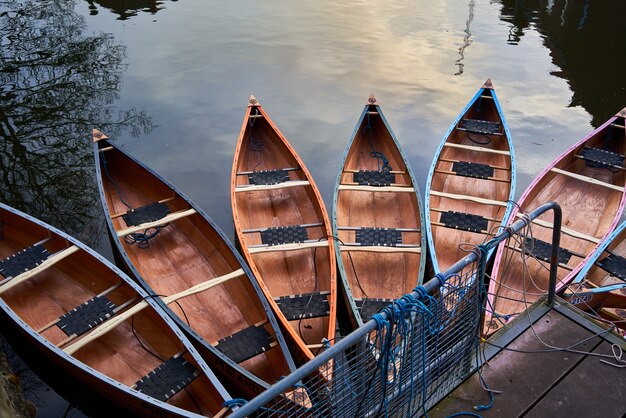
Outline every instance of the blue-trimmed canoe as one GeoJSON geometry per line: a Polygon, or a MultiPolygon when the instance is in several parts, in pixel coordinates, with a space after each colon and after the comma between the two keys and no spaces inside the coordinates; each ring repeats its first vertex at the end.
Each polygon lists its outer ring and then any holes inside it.
{"type": "Polygon", "coordinates": [[[156,303],[126,275],[94,251],[61,231],[13,208],[0,204],[1,237],[0,242],[0,311],[3,333],[15,344],[28,350],[31,358],[45,359],[47,372],[70,379],[75,387],[83,387],[103,400],[102,405],[109,409],[111,403],[138,416],[167,417],[213,416],[221,412],[223,403],[231,399],[228,393],[183,333],[156,303]]]}
{"type": "Polygon", "coordinates": [[[613,308],[626,309],[626,221],[620,224],[611,234],[593,253],[584,266],[575,277],[570,285],[566,287],[563,296],[565,300],[583,310],[591,310],[598,311],[604,308],[613,308]]]}
{"type": "Polygon", "coordinates": [[[360,326],[379,310],[387,306],[395,299],[411,291],[422,282],[424,276],[426,239],[422,231],[423,211],[419,189],[414,175],[397,139],[387,121],[375,97],[371,95],[361,114],[343,155],[334,190],[332,220],[334,237],[339,237],[335,248],[344,294],[352,315],[353,325],[360,326]]]}
{"type": "Polygon", "coordinates": [[[241,256],[218,226],[193,202],[171,183],[115,145],[101,132],[93,130],[93,143],[98,185],[107,222],[114,246],[126,267],[149,294],[162,296],[158,301],[184,331],[224,384],[240,397],[247,398],[253,397],[296,368],[276,320],[256,280],[241,256]],[[186,296],[168,302],[170,295],[184,292],[186,296]]]}
{"type": "Polygon", "coordinates": [[[435,274],[444,271],[478,245],[489,240],[509,218],[512,209],[516,178],[514,151],[510,133],[491,81],[487,80],[452,124],[437,149],[428,175],[425,193],[425,219],[430,255],[435,274]]]}

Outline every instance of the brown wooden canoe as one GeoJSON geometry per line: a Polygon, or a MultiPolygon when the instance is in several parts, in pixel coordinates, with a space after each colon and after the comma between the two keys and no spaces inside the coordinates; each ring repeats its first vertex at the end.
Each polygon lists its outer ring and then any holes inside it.
{"type": "MultiPolygon", "coordinates": [[[[616,226],[624,210],[626,177],[624,161],[626,154],[626,138],[624,125],[626,108],[569,148],[543,171],[539,175],[524,192],[512,214],[510,222],[544,203],[557,202],[562,210],[562,221],[558,275],[556,291],[560,292],[570,283],[594,251],[616,226]]],[[[532,222],[532,235],[505,241],[499,245],[492,272],[485,318],[484,334],[490,334],[508,322],[548,290],[552,228],[552,212],[548,212],[532,222]],[[531,257],[519,257],[522,248],[531,257]]]]}
{"type": "Polygon", "coordinates": [[[289,339],[296,362],[301,364],[309,360],[335,337],[336,317],[336,264],[333,240],[328,239],[331,235],[330,222],[319,192],[310,174],[296,153],[256,100],[251,97],[243,122],[236,148],[232,170],[231,199],[235,229],[244,255],[272,306],[287,338],[289,339]]]}
{"type": "Polygon", "coordinates": [[[204,212],[172,184],[116,146],[98,131],[94,129],[94,152],[100,190],[105,213],[114,244],[123,261],[138,281],[149,293],[166,297],[183,292],[187,295],[164,307],[187,334],[200,353],[214,369],[221,381],[241,397],[250,399],[296,368],[275,318],[257,282],[241,256],[223,233],[204,212]]]}
{"type": "Polygon", "coordinates": [[[431,259],[435,273],[443,272],[466,255],[473,247],[489,240],[508,219],[512,208],[516,178],[514,150],[511,137],[491,80],[487,80],[452,124],[436,151],[428,176],[425,192],[425,220],[431,259]]]}
{"type": "Polygon", "coordinates": [[[172,416],[214,416],[222,410],[222,404],[231,398],[187,339],[158,305],[123,273],[95,252],[59,230],[0,203],[0,273],[3,278],[0,285],[0,313],[10,332],[5,334],[26,344],[49,363],[49,367],[69,376],[107,401],[138,415],[159,417],[172,416]]]}
{"type": "Polygon", "coordinates": [[[334,236],[339,238],[336,250],[340,275],[355,326],[361,325],[379,310],[387,306],[394,300],[411,291],[422,282],[424,273],[426,240],[422,230],[423,211],[418,187],[411,169],[375,97],[371,95],[361,114],[354,132],[346,148],[338,175],[334,194],[332,215],[334,236]]]}

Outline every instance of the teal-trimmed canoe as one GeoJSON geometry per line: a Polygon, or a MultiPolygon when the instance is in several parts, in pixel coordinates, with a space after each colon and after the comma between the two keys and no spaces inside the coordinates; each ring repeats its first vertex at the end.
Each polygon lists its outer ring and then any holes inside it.
{"type": "Polygon", "coordinates": [[[334,190],[332,220],[334,236],[339,239],[335,248],[345,298],[351,312],[354,327],[361,325],[375,313],[422,283],[426,257],[424,253],[426,243],[422,228],[424,218],[419,189],[414,175],[397,139],[387,121],[375,97],[371,95],[360,116],[355,129],[343,155],[334,190]]]}
{"type": "Polygon", "coordinates": [[[451,125],[437,149],[428,175],[425,193],[425,220],[430,256],[435,273],[443,272],[464,256],[475,246],[487,241],[507,222],[512,210],[516,178],[514,151],[510,133],[491,81],[487,80],[451,125]]]}
{"type": "MultiPolygon", "coordinates": [[[[611,234],[594,252],[572,282],[565,290],[563,296],[568,302],[583,310],[594,310],[601,313],[605,309],[626,309],[626,221],[620,224],[611,234]]],[[[622,320],[626,320],[626,315],[623,316],[622,320]]]]}

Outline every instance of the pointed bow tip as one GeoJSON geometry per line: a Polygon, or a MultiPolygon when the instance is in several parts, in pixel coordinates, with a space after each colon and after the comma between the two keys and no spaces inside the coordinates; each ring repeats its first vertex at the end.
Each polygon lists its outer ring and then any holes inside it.
{"type": "Polygon", "coordinates": [[[254,95],[250,95],[249,102],[249,106],[260,106],[259,102],[258,101],[255,97],[254,95]]]}
{"type": "Polygon", "coordinates": [[[622,117],[626,118],[626,107],[624,107],[621,111],[616,114],[616,116],[622,117]]]}
{"type": "Polygon", "coordinates": [[[373,93],[369,95],[368,101],[368,105],[377,105],[378,103],[376,98],[373,93]]]}
{"type": "Polygon", "coordinates": [[[108,137],[100,131],[99,130],[94,128],[92,131],[92,140],[94,143],[104,139],[108,139],[108,137]]]}
{"type": "Polygon", "coordinates": [[[493,83],[491,79],[487,79],[483,85],[483,88],[489,89],[493,89],[493,83]]]}

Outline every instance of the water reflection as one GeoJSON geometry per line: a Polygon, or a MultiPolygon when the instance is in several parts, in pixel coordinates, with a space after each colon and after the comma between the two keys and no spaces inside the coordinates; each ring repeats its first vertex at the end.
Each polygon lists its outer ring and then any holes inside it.
{"type": "MultiPolygon", "coordinates": [[[[98,5],[102,8],[107,9],[118,16],[117,20],[126,20],[131,17],[136,16],[141,12],[146,12],[153,15],[165,8],[163,1],[155,0],[87,0],[89,7],[89,11],[91,15],[97,15],[99,11],[98,5]]],[[[169,0],[175,2],[176,0],[169,0]]]]}
{"type": "Polygon", "coordinates": [[[143,112],[134,109],[113,112],[125,65],[125,48],[107,34],[88,36],[83,34],[85,27],[84,18],[73,12],[73,2],[33,2],[3,3],[5,10],[0,16],[3,61],[0,74],[0,177],[0,200],[46,221],[78,237],[94,247],[102,236],[101,210],[98,196],[93,185],[93,160],[88,142],[91,127],[98,126],[109,132],[128,130],[133,134],[150,131],[152,124],[151,119],[143,112]]]}
{"type": "Polygon", "coordinates": [[[623,52],[623,41],[626,37],[626,25],[623,18],[626,13],[626,1],[594,2],[587,0],[555,0],[547,3],[542,0],[502,0],[501,19],[511,24],[515,43],[519,42],[524,33],[534,29],[538,30],[544,37],[544,44],[550,51],[554,64],[560,68],[551,74],[568,81],[573,94],[569,106],[583,106],[592,116],[592,125],[598,126],[626,105],[626,92],[623,81],[623,69],[626,65],[626,56],[623,52]]]}

